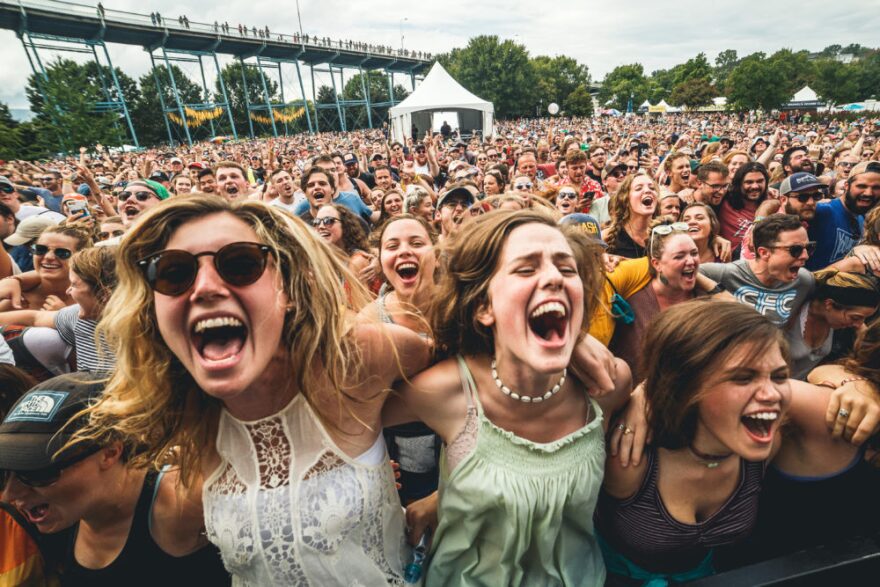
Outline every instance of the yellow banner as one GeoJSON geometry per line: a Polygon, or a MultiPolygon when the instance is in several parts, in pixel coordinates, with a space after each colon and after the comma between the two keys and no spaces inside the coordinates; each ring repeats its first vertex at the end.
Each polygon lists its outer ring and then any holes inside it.
{"type": "MultiPolygon", "coordinates": [[[[273,110],[274,121],[282,123],[290,123],[300,118],[305,112],[303,107],[296,109],[292,107],[285,108],[273,110]]],[[[272,120],[270,117],[250,112],[250,118],[255,121],[265,125],[272,125],[272,120]]]]}
{"type": "MultiPolygon", "coordinates": [[[[186,119],[186,123],[190,126],[199,126],[208,121],[215,119],[224,114],[224,109],[220,106],[207,110],[197,110],[187,107],[184,108],[184,114],[186,119]]],[[[168,116],[171,121],[180,126],[184,126],[184,122],[178,114],[168,112],[168,116]]]]}

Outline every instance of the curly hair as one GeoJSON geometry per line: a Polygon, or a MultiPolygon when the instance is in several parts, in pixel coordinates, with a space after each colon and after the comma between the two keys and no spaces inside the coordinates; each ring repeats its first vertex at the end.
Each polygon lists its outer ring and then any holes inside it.
{"type": "Polygon", "coordinates": [[[742,210],[745,206],[745,198],[742,189],[742,185],[746,174],[758,172],[763,175],[765,182],[765,189],[763,194],[758,203],[762,202],[767,196],[767,189],[770,183],[770,178],[769,173],[766,168],[761,162],[751,161],[741,166],[731,180],[731,185],[727,195],[727,199],[732,208],[736,210],[742,210]]]}
{"type": "Polygon", "coordinates": [[[359,250],[365,251],[369,248],[367,233],[364,227],[364,222],[353,212],[345,206],[331,203],[321,206],[321,209],[330,207],[337,212],[342,230],[342,241],[339,246],[348,256],[359,250]]]}
{"type": "Polygon", "coordinates": [[[79,251],[72,256],[70,267],[89,287],[94,295],[101,305],[105,304],[109,299],[117,283],[116,268],[116,247],[103,246],[101,247],[90,247],[79,251]]]}
{"type": "MultiPolygon", "coordinates": [[[[608,207],[610,219],[607,225],[608,232],[604,240],[608,246],[607,252],[612,254],[615,250],[615,244],[621,230],[624,230],[632,215],[632,210],[630,204],[630,190],[635,179],[639,177],[650,177],[643,174],[630,174],[621,182],[616,193],[612,195],[608,207]]],[[[660,192],[659,186],[655,180],[651,179],[658,196],[660,192]]],[[[659,214],[659,205],[655,207],[653,218],[659,214]]]]}

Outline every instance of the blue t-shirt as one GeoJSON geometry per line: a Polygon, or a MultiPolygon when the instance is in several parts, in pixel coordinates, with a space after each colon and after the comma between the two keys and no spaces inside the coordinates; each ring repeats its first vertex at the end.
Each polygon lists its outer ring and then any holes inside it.
{"type": "MultiPolygon", "coordinates": [[[[339,192],[338,196],[332,200],[332,203],[342,205],[348,208],[358,215],[369,225],[373,212],[355,192],[339,192]]],[[[298,203],[294,210],[294,215],[301,216],[310,209],[310,203],[307,199],[298,203]]]]}
{"type": "Polygon", "coordinates": [[[58,196],[54,196],[51,191],[44,188],[36,187],[31,187],[30,189],[37,193],[42,198],[45,203],[45,207],[57,213],[62,213],[61,208],[61,204],[63,199],[63,195],[58,196]]]}
{"type": "Polygon", "coordinates": [[[846,256],[860,240],[863,234],[864,216],[853,216],[845,207],[838,197],[829,203],[821,203],[817,205],[815,218],[811,221],[808,230],[809,238],[817,243],[816,251],[811,255],[806,264],[807,268],[813,272],[824,268],[846,256]]]}

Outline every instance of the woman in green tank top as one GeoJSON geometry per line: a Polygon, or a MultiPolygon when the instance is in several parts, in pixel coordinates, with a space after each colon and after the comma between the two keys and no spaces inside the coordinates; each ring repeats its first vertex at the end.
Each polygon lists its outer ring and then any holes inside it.
{"type": "Polygon", "coordinates": [[[619,360],[614,393],[593,400],[577,377],[567,370],[575,347],[589,329],[584,319],[599,287],[600,249],[583,234],[563,233],[551,217],[533,211],[497,212],[478,218],[455,239],[449,251],[432,321],[436,345],[448,358],[419,375],[401,390],[407,406],[443,438],[439,515],[425,585],[603,585],[606,572],[595,540],[592,519],[605,464],[604,432],[610,413],[625,403],[630,385],[629,370],[619,360]]]}

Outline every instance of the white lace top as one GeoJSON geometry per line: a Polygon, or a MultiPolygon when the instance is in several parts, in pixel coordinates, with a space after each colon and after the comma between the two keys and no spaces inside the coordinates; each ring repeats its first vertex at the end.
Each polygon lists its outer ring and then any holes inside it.
{"type": "Polygon", "coordinates": [[[337,448],[304,398],[298,394],[282,412],[254,422],[243,422],[222,411],[216,444],[222,462],[204,483],[203,496],[207,536],[220,549],[225,566],[233,576],[233,585],[255,585],[370,586],[384,584],[403,585],[402,572],[410,554],[404,538],[404,519],[384,445],[379,447],[385,457],[369,465],[350,457],[337,448]]]}

